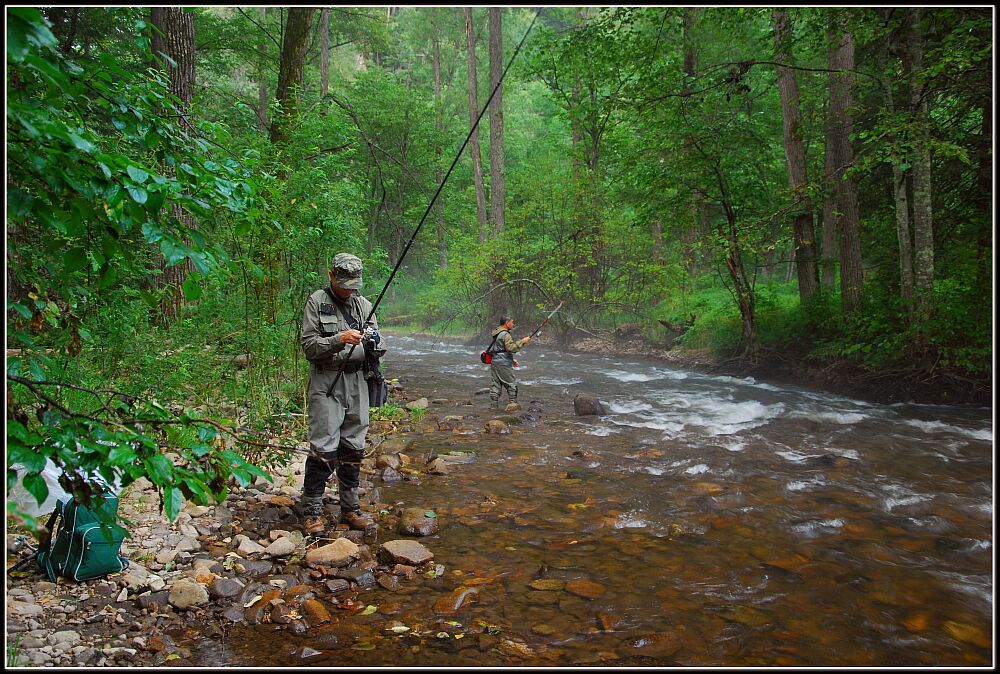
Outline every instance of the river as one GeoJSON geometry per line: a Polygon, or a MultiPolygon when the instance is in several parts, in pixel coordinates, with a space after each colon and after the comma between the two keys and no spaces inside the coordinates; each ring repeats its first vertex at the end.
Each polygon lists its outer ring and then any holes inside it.
{"type": "MultiPolygon", "coordinates": [[[[256,666],[719,666],[990,666],[993,655],[993,426],[991,409],[872,403],[790,386],[684,371],[650,361],[526,348],[519,356],[520,411],[509,435],[483,434],[485,421],[504,415],[488,409],[488,368],[477,361],[479,348],[454,341],[396,335],[383,367],[411,392],[434,400],[423,428],[409,434],[406,452],[419,464],[436,453],[467,457],[444,474],[380,486],[383,502],[435,512],[441,532],[421,540],[445,571],[439,578],[420,576],[392,592],[377,586],[357,595],[374,613],[351,616],[355,631],[331,648],[280,631],[276,625],[230,627],[223,650],[198,647],[195,665],[256,666]],[[585,417],[574,415],[573,398],[582,391],[602,399],[609,414],[585,417]],[[453,431],[433,431],[432,422],[451,414],[464,417],[453,431]],[[455,612],[440,609],[457,596],[455,612]]],[[[398,537],[392,531],[379,531],[379,542],[398,537]]]]}

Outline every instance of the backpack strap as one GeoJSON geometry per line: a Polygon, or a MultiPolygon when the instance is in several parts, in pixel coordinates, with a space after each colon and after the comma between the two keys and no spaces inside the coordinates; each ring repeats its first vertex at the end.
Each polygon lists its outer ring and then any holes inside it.
{"type": "Polygon", "coordinates": [[[39,543],[38,548],[34,556],[37,557],[39,563],[51,581],[55,582],[58,577],[52,566],[50,551],[52,539],[55,533],[53,527],[56,520],[63,512],[64,505],[62,501],[57,501],[56,506],[46,524],[47,534],[39,543]]]}
{"type": "MultiPolygon", "coordinates": [[[[495,354],[499,352],[498,350],[493,349],[498,346],[498,341],[501,335],[506,331],[509,335],[509,331],[505,330],[500,330],[494,338],[488,350],[491,354],[495,354]]],[[[500,341],[499,345],[501,346],[504,344],[500,341]]],[[[505,347],[503,351],[506,351],[505,347]]]]}

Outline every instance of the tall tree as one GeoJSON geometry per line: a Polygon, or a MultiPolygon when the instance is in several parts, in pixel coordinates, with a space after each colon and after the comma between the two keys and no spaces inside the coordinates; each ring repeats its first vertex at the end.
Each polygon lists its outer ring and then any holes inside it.
{"type": "MultiPolygon", "coordinates": [[[[257,128],[260,133],[265,133],[268,129],[268,96],[266,72],[266,60],[265,56],[266,52],[265,34],[261,30],[260,39],[257,46],[258,51],[256,60],[258,89],[257,124],[257,128]]],[[[265,23],[267,8],[261,6],[258,11],[259,17],[262,25],[265,23]]]]}
{"type": "Polygon", "coordinates": [[[819,280],[816,262],[816,251],[811,200],[808,195],[808,184],[802,123],[797,82],[793,69],[780,64],[793,65],[791,46],[791,35],[788,10],[780,9],[773,12],[775,53],[778,64],[777,71],[783,118],[783,135],[788,173],[789,186],[793,194],[794,221],[793,225],[794,259],[797,270],[800,301],[804,304],[808,303],[818,288],[819,280]]]}
{"type": "MultiPolygon", "coordinates": [[[[151,44],[155,66],[169,73],[170,91],[177,98],[181,129],[191,131],[194,127],[190,117],[195,85],[195,14],[180,7],[152,7],[150,11],[150,21],[154,28],[151,44]]],[[[178,317],[183,301],[182,284],[192,267],[189,261],[165,267],[162,273],[151,280],[154,287],[168,289],[160,305],[162,320],[167,324],[178,317]]],[[[194,219],[186,213],[181,205],[175,202],[170,204],[171,212],[180,221],[193,228],[195,224],[194,219]]],[[[164,167],[165,173],[172,174],[175,167],[164,167]]]]}
{"type": "MultiPolygon", "coordinates": [[[[468,88],[470,128],[475,125],[479,113],[478,102],[477,66],[476,59],[476,43],[473,22],[473,8],[465,6],[464,10],[468,67],[468,88]]],[[[486,208],[486,202],[478,128],[470,138],[470,155],[472,159],[476,198],[476,206],[478,229],[478,239],[480,243],[486,243],[488,232],[488,224],[486,208]]]]}
{"type": "Polygon", "coordinates": [[[276,98],[280,108],[272,121],[270,129],[270,138],[272,142],[279,143],[286,140],[289,128],[297,117],[298,91],[302,84],[302,76],[311,21],[315,10],[313,8],[289,7],[283,35],[276,98]]]}
{"type": "Polygon", "coordinates": [[[330,8],[322,8],[321,10],[319,27],[321,44],[320,45],[321,52],[320,67],[320,96],[323,97],[328,93],[329,85],[329,18],[330,8]]]}
{"type": "MultiPolygon", "coordinates": [[[[913,292],[912,247],[910,231],[909,205],[907,193],[906,176],[903,165],[906,160],[905,152],[901,146],[893,123],[888,131],[886,140],[889,146],[892,175],[896,227],[899,255],[900,297],[908,314],[912,308],[913,292]]],[[[899,49],[894,46],[893,32],[887,30],[879,49],[877,66],[877,76],[882,90],[883,102],[891,120],[895,121],[896,107],[892,81],[889,70],[889,54],[899,49]]],[[[883,20],[888,24],[888,16],[892,9],[882,11],[883,20]]]]}
{"type": "Polygon", "coordinates": [[[828,33],[829,41],[830,94],[828,114],[830,118],[827,142],[832,145],[834,162],[834,173],[831,178],[835,185],[834,193],[837,231],[840,254],[840,282],[842,307],[846,313],[856,312],[861,307],[863,288],[863,273],[860,238],[860,229],[856,181],[848,171],[854,163],[854,152],[851,144],[853,93],[854,46],[853,35],[847,28],[843,17],[838,16],[831,21],[828,33]]]}
{"type": "Polygon", "coordinates": [[[915,123],[915,135],[912,154],[912,184],[913,196],[916,309],[921,316],[926,317],[931,305],[934,274],[933,219],[931,200],[931,164],[929,148],[929,130],[928,93],[923,71],[923,47],[922,10],[918,7],[906,9],[905,19],[907,48],[905,52],[910,92],[910,111],[915,123]]]}
{"type": "MultiPolygon", "coordinates": [[[[442,153],[443,105],[442,98],[441,41],[438,8],[431,8],[431,27],[432,59],[434,83],[435,130],[436,134],[434,147],[435,155],[435,178],[438,184],[442,183],[443,175],[443,168],[441,164],[442,153]]],[[[447,268],[447,251],[444,196],[440,194],[436,206],[438,266],[443,269],[447,268]]]]}
{"type": "Polygon", "coordinates": [[[501,82],[503,67],[502,26],[501,7],[490,7],[488,11],[489,45],[489,81],[490,91],[495,93],[489,107],[490,135],[490,209],[493,236],[500,234],[504,230],[505,207],[504,142],[503,92],[501,82]]]}

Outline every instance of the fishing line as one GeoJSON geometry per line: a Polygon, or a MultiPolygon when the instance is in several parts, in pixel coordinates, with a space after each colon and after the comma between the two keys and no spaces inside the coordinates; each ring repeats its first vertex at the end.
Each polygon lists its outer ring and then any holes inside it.
{"type": "MultiPolygon", "coordinates": [[[[475,133],[482,118],[500,87],[510,67],[522,48],[536,21],[541,11],[540,7],[535,13],[531,23],[524,34],[485,104],[476,119],[455,157],[451,165],[428,205],[412,235],[403,250],[399,258],[361,327],[363,332],[364,328],[370,324],[372,317],[391,283],[438,197],[462,155],[471,137],[475,133]]],[[[327,393],[327,397],[332,397],[334,389],[344,371],[340,368],[327,393]]],[[[344,360],[345,364],[350,358],[357,345],[353,344],[344,360]]]]}

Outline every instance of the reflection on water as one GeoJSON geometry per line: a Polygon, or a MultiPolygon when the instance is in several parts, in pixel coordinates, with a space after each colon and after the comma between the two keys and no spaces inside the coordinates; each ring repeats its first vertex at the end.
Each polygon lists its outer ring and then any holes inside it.
{"type": "MultiPolygon", "coordinates": [[[[366,589],[358,597],[379,608],[373,615],[345,618],[336,639],[314,633],[293,637],[271,625],[230,628],[223,655],[209,643],[196,647],[196,664],[272,666],[580,666],[987,666],[992,662],[993,442],[991,410],[901,404],[882,405],[744,379],[677,371],[661,365],[527,348],[518,359],[521,405],[540,410],[506,436],[484,435],[479,430],[491,416],[480,390],[489,385],[488,368],[478,363],[478,346],[396,336],[384,369],[419,394],[451,401],[429,411],[466,417],[458,431],[415,434],[407,452],[419,462],[435,453],[465,450],[476,457],[443,475],[382,487],[385,502],[434,509],[441,521],[440,533],[421,540],[445,568],[442,578],[419,577],[396,590],[366,589]],[[575,417],[572,402],[578,392],[595,393],[610,410],[605,417],[575,417]]],[[[399,537],[383,530],[382,540],[399,537]]]]}

